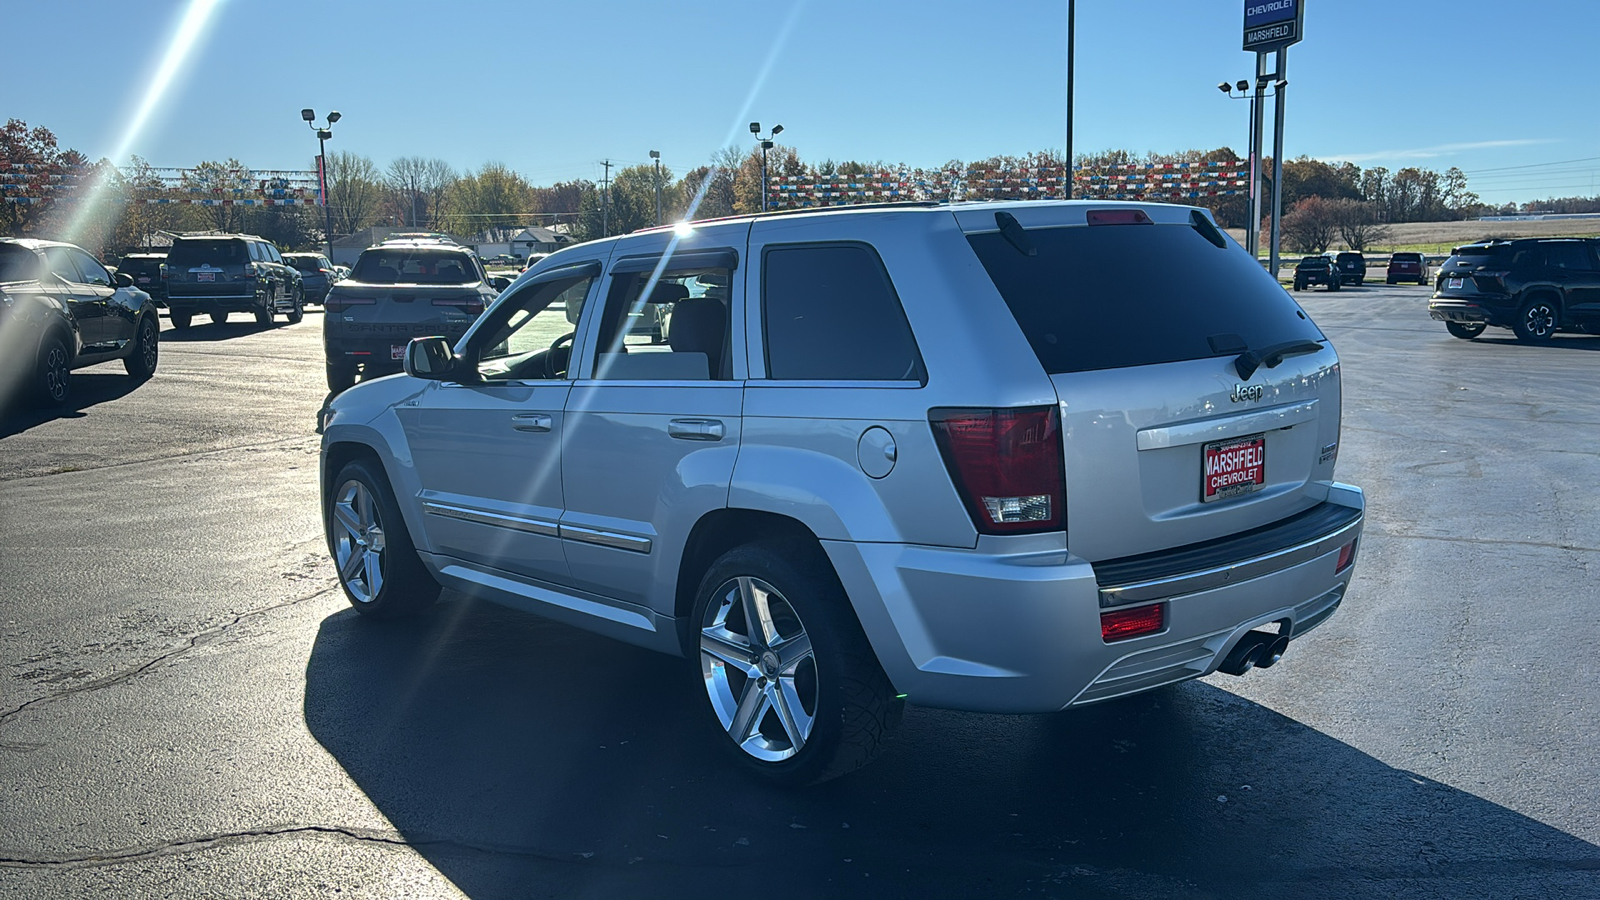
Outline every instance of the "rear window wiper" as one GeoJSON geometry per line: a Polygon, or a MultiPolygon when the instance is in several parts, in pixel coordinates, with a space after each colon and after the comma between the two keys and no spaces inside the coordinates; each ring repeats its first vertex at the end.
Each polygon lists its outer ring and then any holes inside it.
{"type": "Polygon", "coordinates": [[[1016,218],[1010,212],[1000,211],[994,215],[1001,234],[1007,241],[1012,246],[1025,256],[1032,257],[1037,256],[1037,250],[1016,218]]]}
{"type": "Polygon", "coordinates": [[[1259,367],[1274,368],[1288,357],[1320,352],[1323,348],[1320,343],[1308,340],[1295,340],[1275,344],[1260,350],[1245,350],[1235,361],[1235,368],[1241,378],[1248,380],[1259,367]]]}

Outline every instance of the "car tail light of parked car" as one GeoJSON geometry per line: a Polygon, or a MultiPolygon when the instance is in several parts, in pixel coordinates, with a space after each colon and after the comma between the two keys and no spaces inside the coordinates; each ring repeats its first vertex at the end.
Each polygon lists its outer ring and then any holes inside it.
{"type": "Polygon", "coordinates": [[[1064,490],[1063,459],[1058,411],[1054,406],[1022,409],[976,410],[933,410],[930,420],[947,466],[979,532],[990,534],[1010,534],[1061,530],[1064,526],[1064,490]]]}
{"type": "Polygon", "coordinates": [[[1105,612],[1101,614],[1102,638],[1106,643],[1124,640],[1160,632],[1165,626],[1165,603],[1158,603],[1152,605],[1105,612]]]}
{"type": "Polygon", "coordinates": [[[372,305],[376,303],[376,299],[369,297],[351,297],[334,295],[330,294],[326,299],[325,308],[326,313],[340,312],[352,306],[361,305],[372,305]]]}
{"type": "Polygon", "coordinates": [[[467,313],[475,315],[481,313],[484,308],[482,298],[436,298],[431,301],[434,306],[443,306],[458,307],[467,313]]]}

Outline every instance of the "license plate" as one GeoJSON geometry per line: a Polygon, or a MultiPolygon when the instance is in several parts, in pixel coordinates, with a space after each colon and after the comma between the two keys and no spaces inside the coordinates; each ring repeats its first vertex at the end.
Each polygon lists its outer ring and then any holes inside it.
{"type": "Polygon", "coordinates": [[[141,276],[136,279],[137,283],[143,284],[151,282],[151,278],[147,276],[141,276]]]}
{"type": "Polygon", "coordinates": [[[201,282],[215,282],[215,273],[202,272],[200,273],[196,273],[196,281],[201,282]]]}
{"type": "Polygon", "coordinates": [[[405,344],[391,344],[391,360],[403,360],[406,348],[405,344]]]}
{"type": "Polygon", "coordinates": [[[1464,282],[1464,278],[1453,277],[1448,279],[1447,284],[1448,288],[1455,289],[1463,288],[1464,282]]]}
{"type": "Polygon", "coordinates": [[[1208,502],[1255,491],[1265,483],[1264,473],[1265,437],[1260,434],[1241,438],[1205,444],[1203,450],[1202,502],[1208,502]]]}

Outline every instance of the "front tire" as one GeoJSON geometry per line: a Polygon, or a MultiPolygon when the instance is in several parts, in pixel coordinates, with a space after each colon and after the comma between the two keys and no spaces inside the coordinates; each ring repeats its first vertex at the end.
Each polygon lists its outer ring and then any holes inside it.
{"type": "Polygon", "coordinates": [[[357,459],[344,466],[336,477],[324,519],[329,548],[347,598],[359,613],[377,618],[391,618],[413,615],[436,602],[442,589],[420,561],[382,469],[373,460],[357,459]]]}
{"type": "Polygon", "coordinates": [[[354,385],[357,376],[356,367],[351,364],[336,364],[331,362],[326,365],[327,384],[331,392],[338,393],[348,389],[354,385]]]}
{"type": "Polygon", "coordinates": [[[153,317],[148,316],[141,319],[135,339],[135,346],[132,351],[123,361],[127,373],[138,381],[144,381],[152,377],[157,367],[159,356],[159,330],[153,317]]]}
{"type": "Polygon", "coordinates": [[[1447,331],[1453,336],[1460,339],[1471,340],[1482,334],[1487,325],[1481,323],[1446,322],[1447,331]]]}
{"type": "Polygon", "coordinates": [[[1542,297],[1536,297],[1523,305],[1513,323],[1513,331],[1519,340],[1531,343],[1544,343],[1553,338],[1559,322],[1559,312],[1554,302],[1542,297]]]}
{"type": "Polygon", "coordinates": [[[747,768],[773,782],[791,785],[815,784],[860,768],[876,757],[902,716],[903,706],[855,620],[849,601],[819,546],[798,542],[759,542],[729,550],[708,569],[701,581],[692,618],[697,649],[696,681],[707,697],[714,726],[724,735],[723,744],[747,768]]]}

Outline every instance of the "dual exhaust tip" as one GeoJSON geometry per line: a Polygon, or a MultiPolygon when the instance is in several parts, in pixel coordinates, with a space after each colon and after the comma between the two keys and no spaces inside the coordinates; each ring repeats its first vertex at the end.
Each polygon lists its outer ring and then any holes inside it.
{"type": "Polygon", "coordinates": [[[1243,637],[1226,656],[1218,670],[1231,675],[1242,676],[1253,668],[1270,668],[1282,658],[1290,642],[1290,635],[1251,630],[1243,637]]]}

